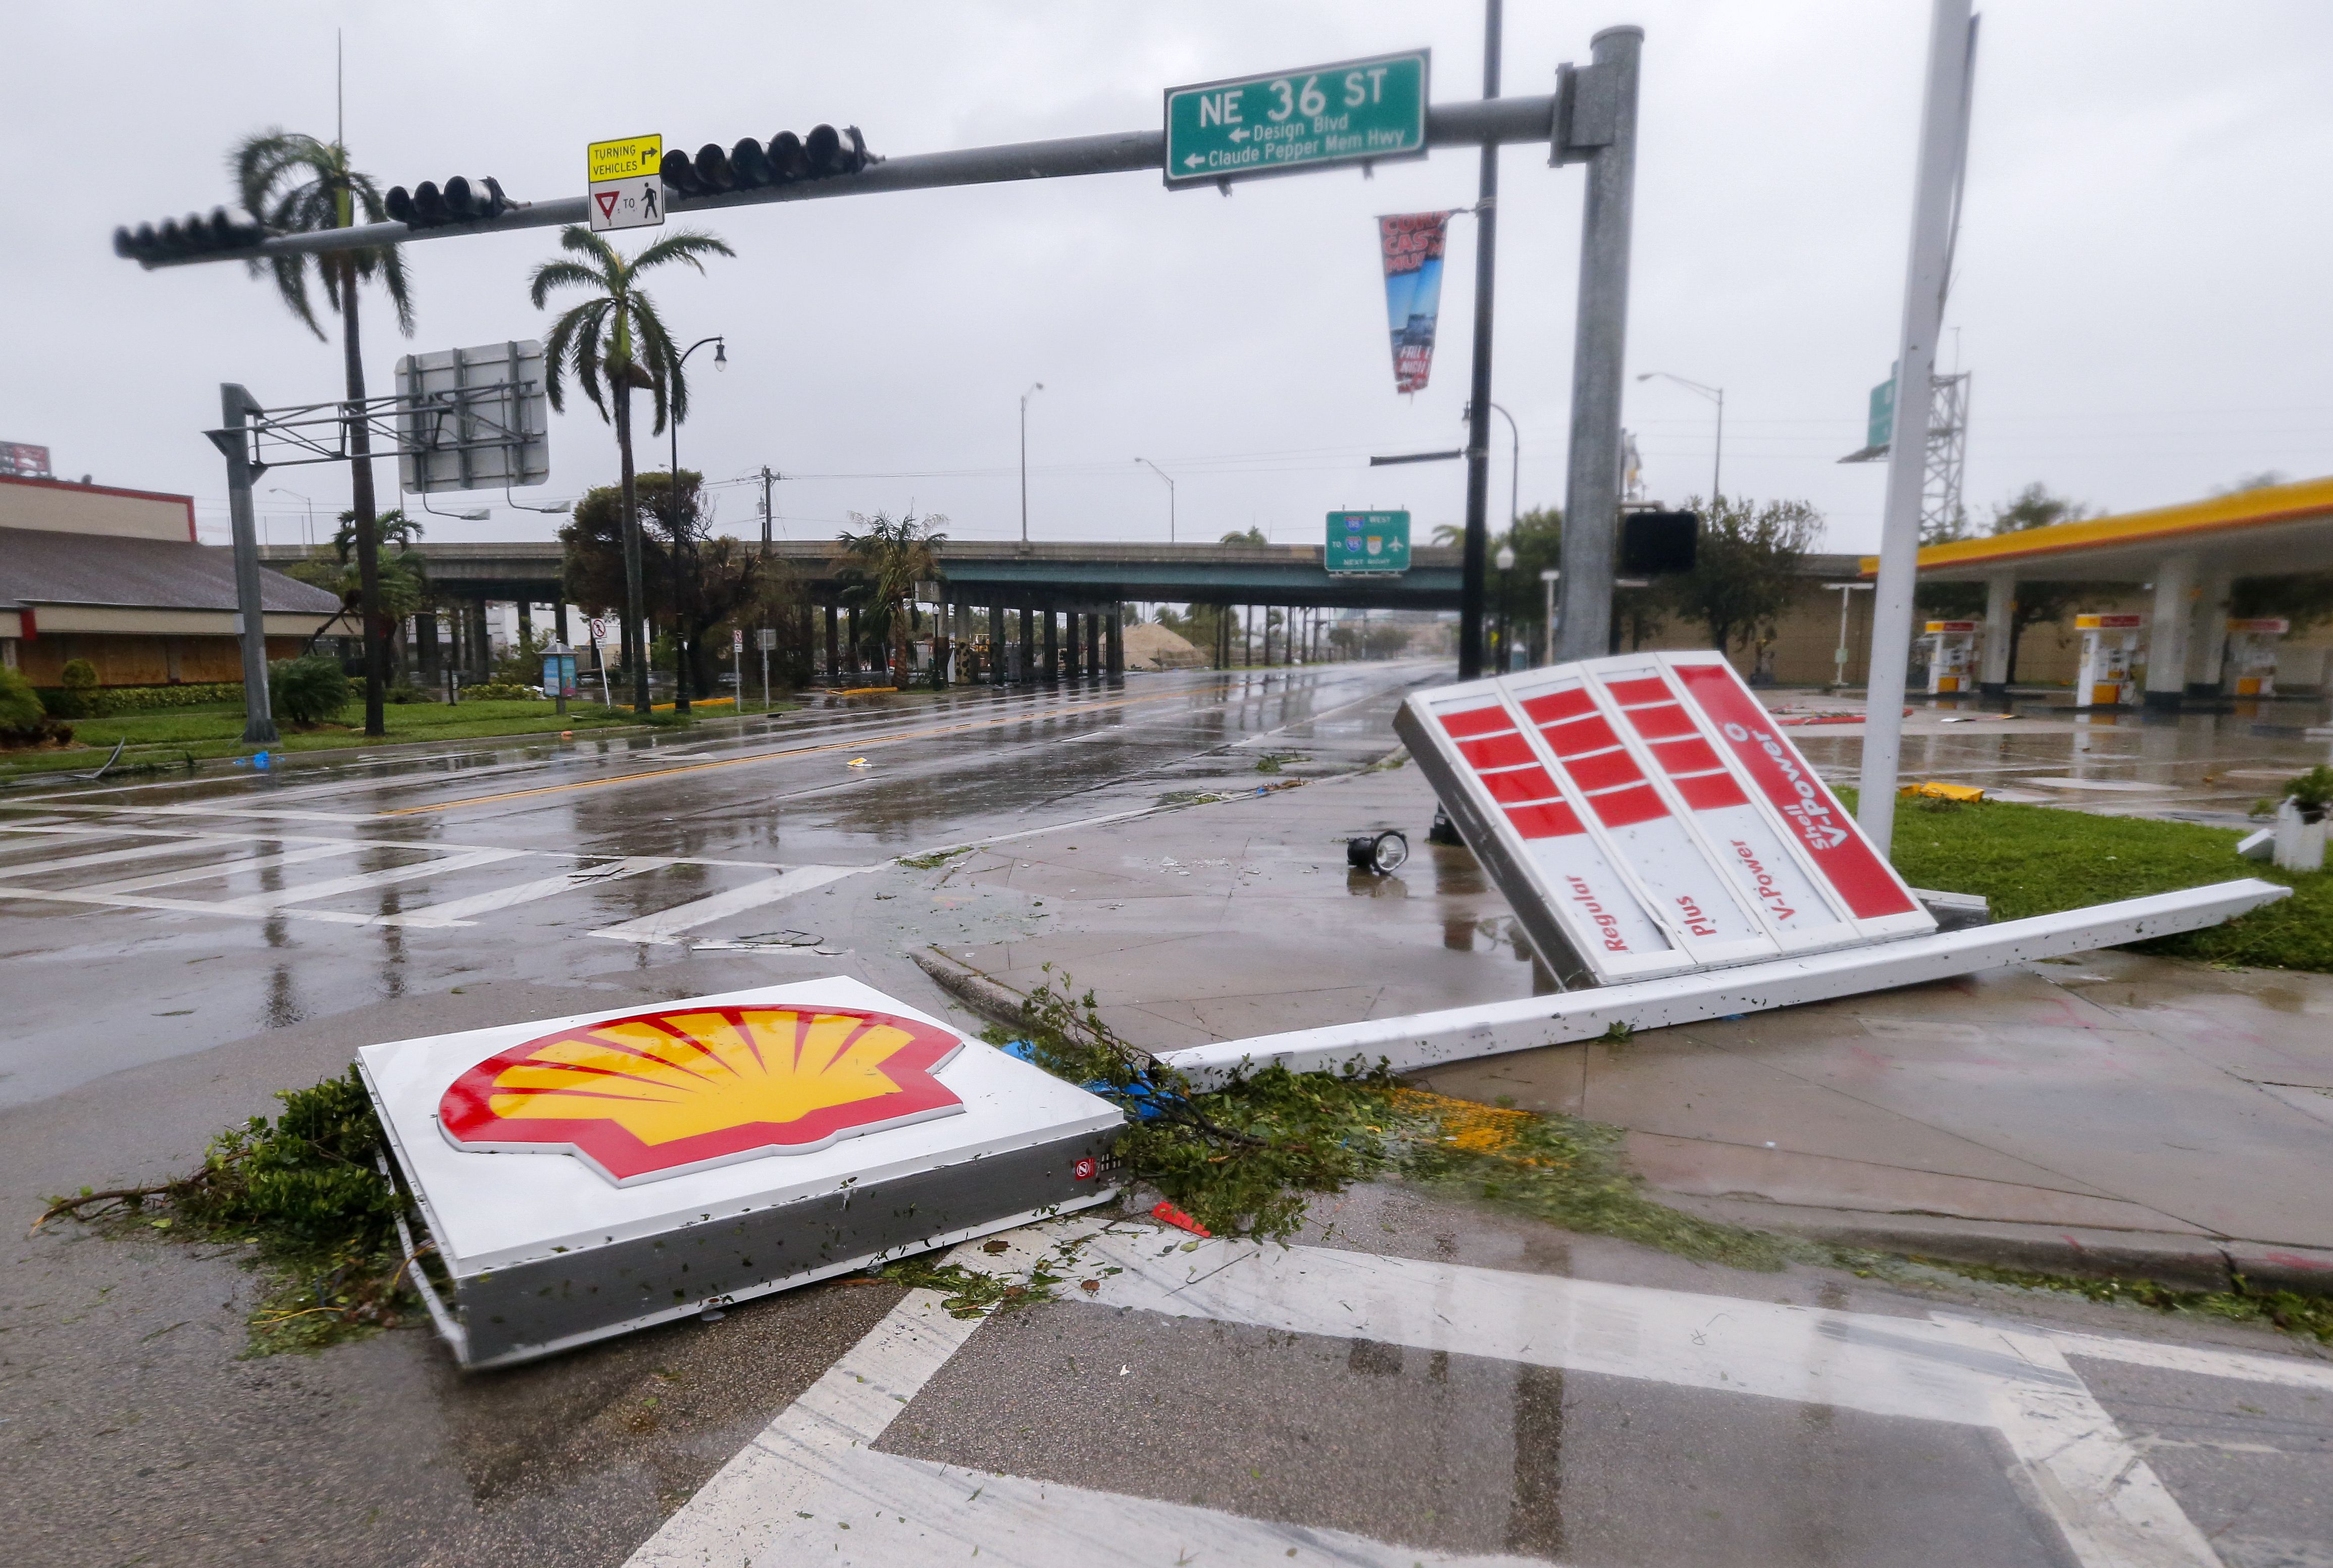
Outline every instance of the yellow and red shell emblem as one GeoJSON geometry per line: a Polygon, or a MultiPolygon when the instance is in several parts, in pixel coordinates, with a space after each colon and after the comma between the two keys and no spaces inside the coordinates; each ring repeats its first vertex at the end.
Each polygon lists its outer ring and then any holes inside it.
{"type": "Polygon", "coordinates": [[[808,1152],[850,1136],[961,1112],[962,1101],[931,1075],[962,1047],[958,1037],[935,1027],[884,1013],[849,1009],[725,1006],[649,1012],[576,1026],[501,1052],[464,1072],[440,1098],[440,1126],[456,1147],[477,1151],[573,1152],[620,1187],[770,1153],[808,1152]]]}

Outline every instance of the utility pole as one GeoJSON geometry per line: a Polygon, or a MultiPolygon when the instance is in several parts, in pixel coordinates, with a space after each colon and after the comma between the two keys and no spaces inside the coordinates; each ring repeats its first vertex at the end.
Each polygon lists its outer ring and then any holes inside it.
{"type": "Polygon", "coordinates": [[[763,490],[762,515],[762,550],[765,557],[769,554],[773,544],[773,484],[784,476],[774,473],[766,464],[759,470],[763,490]]]}
{"type": "Polygon", "coordinates": [[[1932,386],[1945,291],[1948,285],[1953,221],[1965,145],[1969,84],[1974,38],[1970,0],[1934,0],[1912,225],[1900,332],[1897,377],[1867,686],[1866,729],[1859,779],[1858,823],[1883,856],[1892,846],[1906,679],[1913,631],[1915,582],[1928,445],[1929,397],[1919,394],[1932,386]]]}
{"type": "Polygon", "coordinates": [[[1035,383],[1020,396],[1020,483],[1021,502],[1021,540],[1024,544],[1029,542],[1027,487],[1026,439],[1026,411],[1030,397],[1035,392],[1043,390],[1043,383],[1035,383]]]}
{"type": "Polygon", "coordinates": [[[221,384],[223,429],[206,434],[226,460],[240,643],[247,722],[241,740],[247,745],[271,745],[280,738],[272,716],[265,650],[263,598],[252,489],[253,475],[246,435],[246,416],[260,411],[260,406],[241,385],[221,384]]]}
{"type": "Polygon", "coordinates": [[[1572,413],[1560,587],[1562,608],[1559,656],[1565,662],[1604,656],[1609,648],[1619,503],[1620,420],[1624,377],[1639,71],[1644,32],[1636,26],[1618,26],[1594,35],[1589,67],[1571,72],[1560,93],[1558,159],[1588,164],[1573,361],[1572,413]]]}
{"type": "MultiPolygon", "coordinates": [[[[1493,142],[1481,148],[1477,209],[1477,247],[1469,427],[1466,454],[1467,483],[1462,584],[1459,679],[1474,680],[1483,674],[1487,527],[1488,445],[1490,430],[1495,270],[1496,214],[1499,148],[1493,142]]],[[[1503,0],[1485,0],[1483,100],[1494,100],[1500,95],[1503,0]]]]}

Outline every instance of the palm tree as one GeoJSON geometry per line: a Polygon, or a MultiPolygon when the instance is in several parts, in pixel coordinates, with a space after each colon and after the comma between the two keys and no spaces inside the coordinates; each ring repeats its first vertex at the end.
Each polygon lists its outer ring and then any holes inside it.
{"type": "MultiPolygon", "coordinates": [[[[351,167],[346,145],[273,128],[244,139],[228,157],[241,201],[251,216],[271,233],[313,232],[388,221],[383,197],[373,179],[351,167]]],[[[341,316],[346,397],[352,416],[366,397],[360,339],[358,284],[376,280],[389,295],[403,334],[413,333],[412,304],[400,252],[394,244],[323,255],[280,254],[249,263],[253,274],[270,269],[284,303],[320,339],[329,339],[310,302],[308,284],[312,260],[330,309],[341,316]]],[[[348,421],[352,509],[364,524],[357,536],[365,669],[365,734],[385,735],[383,700],[387,646],[379,592],[375,498],[369,426],[359,417],[348,421]]]]}
{"type": "Polygon", "coordinates": [[[946,542],[945,534],[931,531],[932,525],[946,522],[947,518],[935,514],[919,519],[910,512],[895,521],[880,511],[869,518],[856,512],[848,514],[861,531],[844,530],[838,538],[850,561],[845,569],[889,623],[894,648],[894,684],[903,683],[910,663],[908,655],[909,623],[906,606],[919,583],[935,580],[941,575],[936,547],[946,542]]]}
{"type": "Polygon", "coordinates": [[[563,410],[563,380],[571,373],[592,404],[615,428],[620,455],[626,603],[627,660],[633,671],[634,711],[645,714],[650,709],[645,636],[638,620],[643,601],[638,510],[630,423],[630,394],[636,387],[651,391],[654,401],[653,435],[687,413],[687,393],[673,343],[650,298],[637,286],[638,276],[666,263],[682,262],[703,272],[703,255],[735,255],[719,237],[685,229],[665,235],[628,260],[607,241],[585,226],[571,225],[562,231],[561,247],[581,260],[557,259],[539,265],[530,278],[531,299],[542,310],[553,291],[575,286],[593,294],[565,311],[553,324],[544,348],[552,408],[563,410]]]}

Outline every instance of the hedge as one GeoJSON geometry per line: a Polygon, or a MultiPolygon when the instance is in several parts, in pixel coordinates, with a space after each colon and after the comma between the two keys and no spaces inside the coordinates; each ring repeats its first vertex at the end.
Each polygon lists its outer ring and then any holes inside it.
{"type": "MultiPolygon", "coordinates": [[[[101,687],[75,692],[87,716],[105,716],[226,702],[241,702],[244,691],[241,682],[135,687],[101,687]]],[[[63,688],[43,688],[39,691],[44,705],[53,711],[64,697],[63,688]]]]}

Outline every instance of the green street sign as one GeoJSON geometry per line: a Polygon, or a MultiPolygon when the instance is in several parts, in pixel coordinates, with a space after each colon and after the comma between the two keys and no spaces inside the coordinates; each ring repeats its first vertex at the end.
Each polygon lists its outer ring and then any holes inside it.
{"type": "Polygon", "coordinates": [[[1165,184],[1172,188],[1359,162],[1425,157],[1430,51],[1419,51],[1171,89],[1165,93],[1165,184]]]}
{"type": "Polygon", "coordinates": [[[1407,511],[1374,512],[1328,512],[1324,567],[1330,574],[1397,574],[1407,570],[1410,563],[1410,513],[1407,511]]]}

